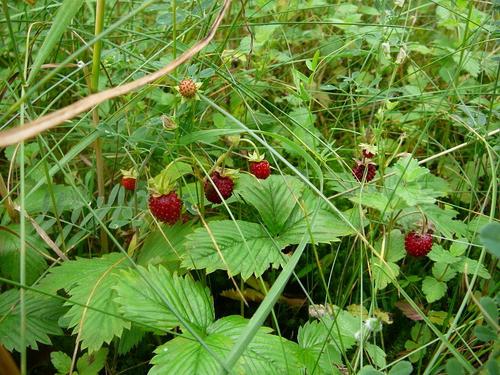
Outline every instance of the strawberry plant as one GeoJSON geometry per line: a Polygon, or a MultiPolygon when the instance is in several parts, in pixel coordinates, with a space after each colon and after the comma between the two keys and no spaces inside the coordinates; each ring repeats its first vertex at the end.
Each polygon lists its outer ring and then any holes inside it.
{"type": "Polygon", "coordinates": [[[498,195],[499,157],[498,53],[495,43],[497,2],[452,0],[322,1],[122,1],[115,0],[3,1],[0,22],[0,357],[0,374],[251,374],[495,374],[499,371],[498,268],[499,242],[498,195]]]}

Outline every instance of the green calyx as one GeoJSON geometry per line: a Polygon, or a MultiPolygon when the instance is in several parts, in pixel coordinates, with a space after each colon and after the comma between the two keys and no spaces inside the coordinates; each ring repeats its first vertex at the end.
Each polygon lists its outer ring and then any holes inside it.
{"type": "Polygon", "coordinates": [[[153,178],[149,179],[148,183],[150,191],[154,195],[163,195],[169,193],[175,189],[177,180],[187,174],[192,174],[192,169],[191,165],[181,161],[177,160],[172,162],[163,170],[159,174],[153,178]]]}
{"type": "Polygon", "coordinates": [[[136,169],[134,168],[132,168],[128,170],[120,170],[123,177],[124,178],[132,178],[137,179],[138,175],[138,173],[136,169]]]}
{"type": "Polygon", "coordinates": [[[248,158],[249,162],[260,162],[264,160],[265,158],[265,154],[259,154],[258,151],[257,151],[250,153],[248,158]]]}

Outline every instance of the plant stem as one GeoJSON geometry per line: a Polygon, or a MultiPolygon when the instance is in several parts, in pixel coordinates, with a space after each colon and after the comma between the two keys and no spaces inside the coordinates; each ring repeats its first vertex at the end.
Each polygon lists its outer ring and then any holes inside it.
{"type": "MultiPolygon", "coordinates": [[[[104,164],[101,141],[98,137],[94,144],[96,163],[97,184],[98,190],[98,198],[105,199],[104,164]]],[[[90,89],[91,93],[95,93],[98,91],[102,44],[102,39],[99,39],[95,44],[93,50],[93,55],[92,72],[90,82],[90,89]]],[[[104,16],[105,0],[97,0],[96,7],[95,36],[99,35],[103,30],[104,16]]],[[[108,240],[105,232],[101,229],[100,234],[101,252],[104,253],[108,252],[108,240]]],[[[98,107],[96,106],[92,112],[92,119],[95,127],[97,128],[100,122],[99,118],[98,107]]]]}

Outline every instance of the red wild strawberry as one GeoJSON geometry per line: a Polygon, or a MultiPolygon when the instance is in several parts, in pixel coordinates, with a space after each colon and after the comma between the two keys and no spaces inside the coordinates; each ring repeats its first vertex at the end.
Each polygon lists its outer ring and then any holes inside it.
{"type": "Polygon", "coordinates": [[[136,187],[136,178],[132,177],[127,177],[123,176],[121,181],[121,185],[127,190],[133,191],[136,187]]]}
{"type": "Polygon", "coordinates": [[[197,84],[191,79],[190,78],[186,78],[181,81],[178,86],[178,90],[179,92],[184,98],[189,99],[193,98],[196,95],[198,88],[197,84]]]}
{"type": "Polygon", "coordinates": [[[376,173],[377,167],[374,163],[362,164],[364,163],[357,162],[357,164],[353,167],[352,172],[353,176],[360,182],[362,181],[364,176],[366,182],[370,182],[374,178],[376,173]],[[365,175],[366,172],[366,177],[365,175]]]}
{"type": "Polygon", "coordinates": [[[371,152],[367,150],[363,149],[362,151],[362,155],[366,158],[370,159],[374,157],[375,156],[374,153],[371,152]]]}
{"type": "Polygon", "coordinates": [[[261,160],[263,161],[255,162],[250,162],[250,171],[253,175],[259,179],[264,179],[268,178],[271,173],[270,166],[269,162],[266,160],[261,160]]]}
{"type": "Polygon", "coordinates": [[[159,195],[152,194],[149,198],[149,207],[152,214],[159,220],[168,224],[173,225],[180,219],[181,215],[182,201],[178,196],[176,192],[173,191],[167,194],[159,195]]]}
{"type": "Polygon", "coordinates": [[[411,231],[406,235],[405,240],[405,248],[408,254],[415,257],[419,257],[427,255],[430,251],[432,247],[433,243],[433,239],[430,233],[418,233],[415,231],[411,231]]]}
{"type": "Polygon", "coordinates": [[[232,194],[234,186],[234,183],[231,177],[227,176],[223,176],[218,172],[216,171],[211,174],[210,179],[212,180],[213,184],[208,180],[205,180],[204,185],[205,196],[210,202],[215,203],[222,203],[221,195],[223,199],[229,198],[232,194]],[[218,189],[219,193],[216,190],[213,185],[218,189]]]}

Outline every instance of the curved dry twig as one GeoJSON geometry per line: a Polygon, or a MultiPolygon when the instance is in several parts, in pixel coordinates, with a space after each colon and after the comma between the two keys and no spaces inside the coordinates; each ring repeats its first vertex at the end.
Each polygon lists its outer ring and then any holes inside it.
{"type": "Polygon", "coordinates": [[[176,59],[161,69],[131,82],[97,93],[88,96],[74,103],[19,127],[9,129],[0,133],[0,147],[5,147],[25,140],[33,137],[66,121],[71,119],[80,114],[91,109],[97,105],[106,101],[128,93],[155,81],[169,73],[182,64],[189,60],[208,45],[213,38],[231,4],[231,0],[225,0],[221,10],[214,22],[207,36],[186,51],[176,59]]]}

